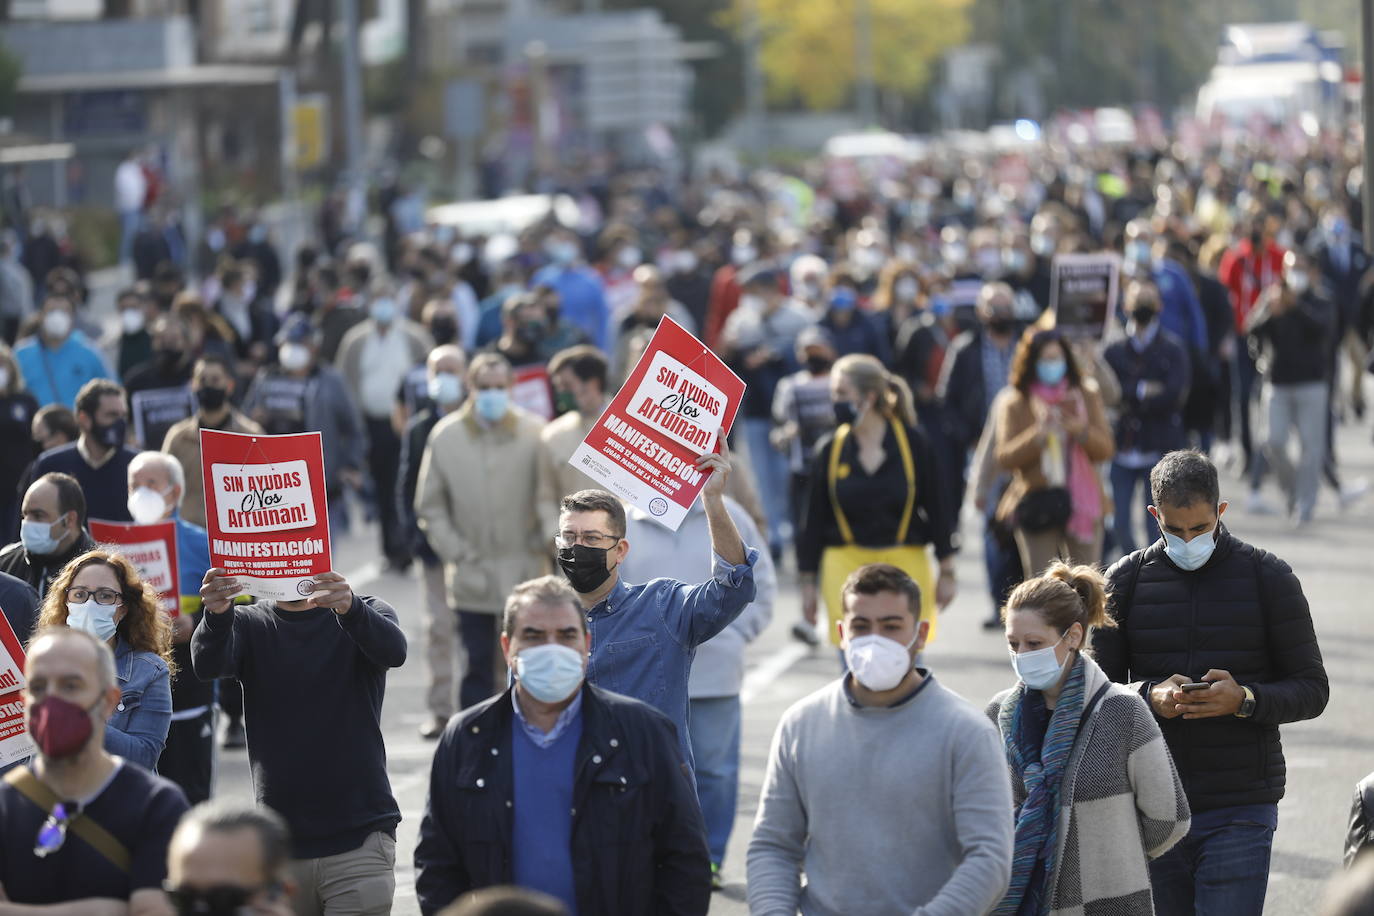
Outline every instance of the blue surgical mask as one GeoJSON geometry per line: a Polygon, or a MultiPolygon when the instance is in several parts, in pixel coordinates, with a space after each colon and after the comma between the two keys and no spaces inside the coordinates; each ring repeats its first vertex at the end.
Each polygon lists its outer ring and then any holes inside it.
{"type": "Polygon", "coordinates": [[[24,520],[21,524],[21,541],[28,553],[41,556],[51,555],[57,551],[61,539],[52,535],[53,523],[29,520],[24,520]]]}
{"type": "Polygon", "coordinates": [[[117,605],[102,605],[92,598],[81,604],[67,603],[68,612],[67,625],[74,629],[85,630],[104,642],[114,636],[117,625],[114,616],[117,609],[117,605]]]}
{"type": "Polygon", "coordinates": [[[942,318],[948,315],[952,309],[952,304],[949,298],[943,295],[934,295],[930,301],[930,309],[933,315],[938,318],[942,318]]]}
{"type": "Polygon", "coordinates": [[[428,385],[429,396],[438,403],[446,406],[455,404],[462,400],[463,394],[463,383],[461,378],[453,373],[441,372],[429,380],[428,385]]]}
{"type": "Polygon", "coordinates": [[[534,698],[544,703],[559,703],[569,698],[579,687],[583,679],[583,660],[581,654],[568,646],[552,643],[522,649],[516,657],[515,674],[522,687],[534,698]]]}
{"type": "Polygon", "coordinates": [[[508,392],[504,389],[486,389],[475,392],[475,410],[486,422],[493,423],[501,419],[507,413],[509,400],[508,392]]]}
{"type": "Polygon", "coordinates": [[[1067,659],[1061,664],[1054,649],[1064,640],[1066,634],[1061,634],[1060,638],[1054,645],[1040,649],[1021,653],[1011,652],[1011,658],[1013,669],[1021,680],[1028,687],[1035,690],[1044,690],[1055,685],[1062,676],[1067,659]]]}
{"type": "Polygon", "coordinates": [[[1209,561],[1216,547],[1216,528],[1212,530],[1196,536],[1191,541],[1185,541],[1180,537],[1161,530],[1166,544],[1165,553],[1181,570],[1192,571],[1199,569],[1209,561]]]}
{"type": "Polygon", "coordinates": [[[853,309],[857,306],[857,297],[853,291],[847,288],[841,288],[835,290],[832,294],[830,300],[830,306],[837,311],[849,311],[853,309]]]}
{"type": "Polygon", "coordinates": [[[369,309],[370,316],[376,323],[388,324],[395,319],[397,311],[396,300],[389,298],[378,298],[371,303],[369,309]]]}
{"type": "Polygon", "coordinates": [[[1054,386],[1058,384],[1065,378],[1067,370],[1067,364],[1065,360],[1042,360],[1037,362],[1036,369],[1037,377],[1040,382],[1048,386],[1054,386]]]}

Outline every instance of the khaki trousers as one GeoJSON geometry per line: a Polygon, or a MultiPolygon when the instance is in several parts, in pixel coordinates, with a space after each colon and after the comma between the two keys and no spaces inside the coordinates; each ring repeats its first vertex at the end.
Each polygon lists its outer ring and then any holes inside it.
{"type": "Polygon", "coordinates": [[[1100,565],[1102,561],[1103,537],[1103,528],[1100,521],[1095,529],[1095,538],[1088,543],[1069,536],[1063,528],[1031,533],[1019,528],[1015,530],[1014,536],[1021,559],[1024,577],[1028,579],[1040,576],[1053,559],[1059,558],[1072,565],[1082,564],[1100,565]]]}
{"type": "Polygon", "coordinates": [[[327,857],[292,861],[289,868],[298,887],[293,903],[296,916],[389,916],[395,892],[395,839],[379,831],[371,833],[358,849],[327,857]]]}

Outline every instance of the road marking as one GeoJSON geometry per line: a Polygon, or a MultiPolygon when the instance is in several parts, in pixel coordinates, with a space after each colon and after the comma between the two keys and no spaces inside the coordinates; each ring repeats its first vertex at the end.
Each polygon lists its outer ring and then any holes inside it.
{"type": "Polygon", "coordinates": [[[809,646],[796,642],[792,642],[768,656],[755,668],[747,673],[743,681],[740,698],[742,704],[748,704],[758,696],[791,667],[811,652],[809,646]]]}

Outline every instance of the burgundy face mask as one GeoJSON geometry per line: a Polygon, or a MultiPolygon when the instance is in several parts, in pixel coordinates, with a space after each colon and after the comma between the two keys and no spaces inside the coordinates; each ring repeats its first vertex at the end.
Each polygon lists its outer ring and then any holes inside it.
{"type": "Polygon", "coordinates": [[[89,710],[57,696],[48,696],[31,707],[29,715],[31,736],[44,756],[53,759],[61,759],[73,756],[83,748],[92,734],[93,726],[89,710]]]}

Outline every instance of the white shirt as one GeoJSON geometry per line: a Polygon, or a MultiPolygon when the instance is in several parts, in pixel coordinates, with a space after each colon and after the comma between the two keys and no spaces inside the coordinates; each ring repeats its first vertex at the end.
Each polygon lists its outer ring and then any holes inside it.
{"type": "Polygon", "coordinates": [[[375,419],[391,417],[397,392],[405,376],[411,367],[409,349],[405,334],[395,321],[383,334],[381,329],[365,338],[361,356],[362,375],[360,387],[360,408],[367,417],[375,419]]]}
{"type": "Polygon", "coordinates": [[[142,210],[147,192],[147,181],[139,164],[132,160],[126,160],[117,167],[114,178],[115,206],[119,213],[137,212],[142,210]]]}

